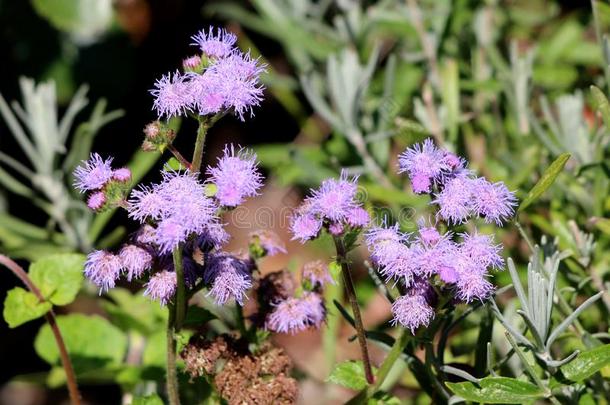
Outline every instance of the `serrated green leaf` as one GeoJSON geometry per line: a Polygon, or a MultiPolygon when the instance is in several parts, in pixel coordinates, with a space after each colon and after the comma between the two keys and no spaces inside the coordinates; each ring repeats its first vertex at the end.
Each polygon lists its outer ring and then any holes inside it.
{"type": "Polygon", "coordinates": [[[3,315],[5,320],[10,328],[14,328],[27,322],[38,318],[46,314],[52,307],[51,303],[46,301],[42,302],[32,293],[20,287],[15,287],[7,293],[4,303],[3,315]]]}
{"type": "Polygon", "coordinates": [[[58,305],[66,305],[72,302],[80,289],[83,282],[83,269],[85,260],[85,256],[81,254],[73,254],[65,253],[48,256],[38,260],[30,265],[29,272],[29,276],[34,283],[40,290],[43,296],[53,304],[58,305]]]}
{"type": "Polygon", "coordinates": [[[367,382],[365,377],[363,365],[361,361],[346,361],[335,366],[328,378],[327,381],[333,383],[355,390],[361,390],[367,386],[367,382]]]}
{"type": "Polygon", "coordinates": [[[148,396],[142,397],[135,397],[132,402],[132,405],[163,405],[163,402],[159,396],[155,394],[153,394],[148,396]]]}
{"type": "MultiPolygon", "coordinates": [[[[121,365],[127,349],[127,338],[120,330],[105,319],[98,316],[88,316],[81,314],[72,314],[57,317],[57,323],[76,372],[80,373],[88,371],[102,369],[109,366],[121,365]]],[[[34,347],[38,355],[51,365],[59,365],[60,358],[58,349],[50,327],[47,323],[40,330],[34,342],[34,347]]]]}
{"type": "Polygon", "coordinates": [[[563,153],[547,168],[537,183],[530,191],[519,207],[518,211],[521,211],[530,205],[551,186],[571,156],[569,153],[563,153]]]}
{"type": "Polygon", "coordinates": [[[564,376],[570,380],[575,381],[580,381],[585,379],[592,375],[606,366],[610,364],[610,344],[602,346],[582,352],[572,361],[561,367],[561,370],[564,376]]]}
{"type": "Polygon", "coordinates": [[[469,401],[484,403],[524,403],[535,399],[544,397],[544,393],[541,388],[531,383],[511,378],[501,377],[488,377],[480,380],[480,387],[471,382],[451,383],[446,383],[447,387],[455,394],[469,401]]]}

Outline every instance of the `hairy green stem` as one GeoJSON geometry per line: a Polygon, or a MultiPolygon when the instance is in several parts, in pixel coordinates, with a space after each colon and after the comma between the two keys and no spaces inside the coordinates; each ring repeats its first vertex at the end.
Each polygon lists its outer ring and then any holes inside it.
{"type": "Polygon", "coordinates": [[[346,292],[352,308],[358,340],[360,346],[364,370],[367,382],[370,384],[374,384],[374,378],[371,366],[366,339],[366,333],[363,324],[360,311],[357,300],[355,289],[352,278],[346,250],[343,239],[334,236],[334,240],[337,254],[337,259],[340,263],[346,292]]]}
{"type": "Polygon", "coordinates": [[[178,245],[172,252],[174,268],[175,270],[177,283],[176,288],[175,319],[174,326],[176,331],[179,331],[182,327],[185,318],[186,308],[186,292],[182,256],[182,246],[178,245]]]}
{"type": "Polygon", "coordinates": [[[200,172],[203,158],[203,153],[205,142],[206,135],[210,125],[206,118],[199,118],[199,126],[197,132],[195,144],[191,166],[191,171],[195,173],[200,172]]]}
{"type": "Polygon", "coordinates": [[[176,364],[176,354],[177,346],[175,338],[175,331],[174,327],[175,315],[175,309],[172,305],[168,305],[169,315],[167,329],[167,365],[166,386],[169,403],[171,405],[179,405],[180,403],[176,364]]]}
{"type": "MultiPolygon", "coordinates": [[[[72,405],[80,405],[81,402],[74,370],[60,330],[57,324],[55,315],[52,309],[45,314],[46,320],[49,324],[58,348],[61,360],[66,376],[66,381],[68,388],[70,398],[72,405]]],[[[25,284],[28,289],[42,302],[46,301],[37,286],[33,283],[24,269],[7,256],[0,255],[0,263],[6,267],[25,284]]]]}

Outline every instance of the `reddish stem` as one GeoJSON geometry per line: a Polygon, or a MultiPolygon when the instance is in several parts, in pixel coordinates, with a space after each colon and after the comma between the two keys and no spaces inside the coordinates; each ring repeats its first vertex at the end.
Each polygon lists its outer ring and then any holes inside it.
{"type": "MultiPolygon", "coordinates": [[[[55,315],[52,309],[45,314],[45,317],[50,326],[57,344],[62,362],[66,375],[68,389],[72,404],[77,405],[81,404],[79,392],[73,367],[63,339],[61,333],[57,324],[55,315]]],[[[0,263],[12,271],[15,276],[19,278],[28,289],[42,302],[46,301],[37,287],[31,280],[26,272],[15,262],[6,256],[0,254],[0,263]]]]}

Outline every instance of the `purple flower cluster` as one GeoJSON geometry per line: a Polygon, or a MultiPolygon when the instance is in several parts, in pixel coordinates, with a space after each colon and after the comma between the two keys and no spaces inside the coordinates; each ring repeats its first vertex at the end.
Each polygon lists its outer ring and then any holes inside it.
{"type": "Polygon", "coordinates": [[[340,235],[351,228],[361,228],[367,226],[370,220],[368,212],[362,207],[362,203],[358,201],[357,196],[358,187],[356,178],[349,179],[346,173],[342,172],[339,179],[330,179],[324,180],[319,188],[312,191],[291,218],[291,230],[293,234],[293,240],[298,240],[304,243],[309,240],[314,239],[324,226],[334,237],[340,235]]]}
{"type": "Polygon", "coordinates": [[[127,184],[131,179],[131,173],[129,169],[125,168],[113,169],[111,165],[113,160],[112,157],[104,160],[98,153],[92,153],[87,161],[83,161],[74,171],[74,187],[82,193],[91,192],[87,200],[87,204],[89,208],[95,211],[99,211],[105,206],[109,199],[116,200],[122,198],[122,193],[126,191],[127,184]]]}
{"type": "Polygon", "coordinates": [[[399,173],[406,172],[410,179],[414,193],[429,193],[433,195],[432,203],[439,205],[438,216],[451,224],[461,224],[473,215],[483,217],[487,223],[495,223],[500,226],[514,215],[514,207],[516,203],[516,198],[503,182],[492,183],[481,177],[476,177],[470,170],[466,169],[466,161],[450,152],[439,149],[433,143],[431,139],[427,139],[421,144],[416,144],[405,151],[399,156],[399,173]]]}
{"type": "Polygon", "coordinates": [[[261,102],[263,90],[258,78],[265,69],[259,62],[235,48],[236,36],[223,29],[214,30],[211,26],[206,33],[205,29],[192,37],[194,45],[198,46],[202,53],[202,57],[190,57],[183,63],[187,73],[176,72],[165,75],[155,83],[155,87],[151,92],[155,99],[153,105],[159,117],[168,117],[183,115],[190,111],[203,115],[209,115],[231,110],[243,121],[246,112],[253,113],[252,108],[261,102]]]}
{"type": "Polygon", "coordinates": [[[400,232],[397,224],[390,227],[374,227],[367,231],[365,238],[371,254],[371,259],[381,273],[388,281],[401,282],[407,293],[396,300],[392,308],[395,323],[399,323],[413,331],[420,326],[427,326],[434,314],[431,304],[435,297],[430,285],[440,283],[453,292],[456,298],[467,303],[477,300],[486,300],[493,291],[493,286],[487,279],[491,269],[503,269],[504,259],[500,256],[501,246],[495,244],[491,235],[461,233],[456,236],[452,232],[440,233],[435,226],[428,226],[421,220],[418,231],[412,235],[400,232]]]}
{"type": "Polygon", "coordinates": [[[243,203],[246,197],[252,197],[258,195],[258,191],[263,185],[261,174],[257,170],[256,154],[243,148],[236,151],[234,145],[226,145],[223,156],[219,158],[216,166],[212,167],[208,167],[207,172],[209,176],[209,182],[213,183],[216,187],[215,197],[221,206],[234,207],[243,203]]]}
{"type": "Polygon", "coordinates": [[[139,278],[144,272],[151,269],[153,262],[153,257],[147,250],[135,245],[127,245],[123,247],[118,255],[102,250],[97,250],[88,254],[85,265],[84,273],[89,280],[100,288],[100,293],[114,287],[122,272],[126,272],[128,280],[135,278],[139,278]]]}
{"type": "Polygon", "coordinates": [[[214,238],[214,243],[221,244],[226,238],[224,231],[218,232],[219,219],[216,213],[218,207],[212,199],[205,196],[205,188],[195,175],[185,172],[163,172],[163,182],[147,187],[142,187],[132,192],[128,207],[129,216],[143,223],[155,220],[154,241],[162,253],[169,253],[180,244],[184,242],[193,234],[206,234],[214,238]]]}

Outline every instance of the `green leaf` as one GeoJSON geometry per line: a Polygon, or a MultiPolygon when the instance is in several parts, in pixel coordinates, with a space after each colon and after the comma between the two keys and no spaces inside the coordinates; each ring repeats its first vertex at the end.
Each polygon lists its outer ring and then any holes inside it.
{"type": "Polygon", "coordinates": [[[46,301],[42,302],[32,293],[20,287],[15,287],[7,293],[4,303],[3,315],[5,320],[10,328],[14,328],[27,322],[38,318],[46,314],[51,309],[52,304],[46,301]]]}
{"type": "Polygon", "coordinates": [[[34,283],[40,290],[43,296],[53,304],[58,305],[66,305],[72,302],[75,298],[83,282],[83,269],[85,260],[85,256],[81,254],[72,254],[66,253],[48,256],[38,260],[30,265],[29,272],[29,276],[34,283]]]}
{"type": "Polygon", "coordinates": [[[594,107],[600,114],[602,118],[607,129],[610,129],[610,104],[607,98],[604,94],[599,88],[595,86],[591,86],[590,88],[594,103],[594,107]]]}
{"type": "Polygon", "coordinates": [[[107,295],[111,298],[113,302],[107,301],[102,301],[102,306],[108,314],[112,323],[125,331],[133,330],[137,331],[143,335],[147,336],[163,328],[167,317],[167,311],[161,308],[159,304],[145,297],[140,293],[133,294],[129,291],[123,288],[116,288],[109,291],[107,295]]]}
{"type": "Polygon", "coordinates": [[[206,309],[195,305],[192,305],[187,308],[186,318],[185,316],[184,326],[196,327],[200,327],[204,325],[211,320],[216,319],[216,316],[206,309]]]}
{"type": "MultiPolygon", "coordinates": [[[[57,317],[57,323],[74,366],[76,372],[81,373],[87,371],[102,369],[109,366],[117,366],[122,364],[127,348],[127,338],[120,330],[105,319],[98,316],[88,316],[81,314],[71,314],[57,317]]],[[[38,355],[51,365],[60,365],[60,355],[51,329],[47,323],[40,330],[34,342],[34,347],[38,355]]]]}
{"type": "Polygon", "coordinates": [[[330,382],[355,390],[359,390],[363,389],[368,385],[365,377],[363,365],[361,361],[346,361],[335,366],[328,378],[326,382],[330,382]]]}
{"type": "Polygon", "coordinates": [[[53,26],[60,30],[68,32],[83,40],[92,40],[104,33],[110,26],[112,22],[113,11],[111,0],[33,0],[32,4],[37,13],[48,20],[53,26]]]}
{"type": "Polygon", "coordinates": [[[154,394],[143,397],[134,397],[133,402],[132,400],[132,405],[163,405],[163,402],[159,396],[155,394],[154,394]]]}
{"type": "Polygon", "coordinates": [[[519,207],[518,211],[521,211],[530,205],[551,186],[559,174],[563,169],[566,163],[569,159],[571,155],[568,153],[563,153],[550,165],[533,188],[530,191],[519,207]]]}
{"type": "Polygon", "coordinates": [[[147,366],[151,366],[163,368],[165,367],[167,349],[166,346],[166,332],[162,330],[148,337],[144,351],[142,357],[142,361],[143,365],[147,366]]]}
{"type": "Polygon", "coordinates": [[[455,394],[469,401],[484,403],[521,403],[544,397],[544,393],[541,388],[531,383],[511,378],[501,377],[488,377],[480,380],[480,387],[471,382],[451,383],[446,383],[447,387],[455,394]]]}
{"type": "Polygon", "coordinates": [[[580,381],[585,379],[592,375],[606,366],[610,364],[610,344],[602,346],[582,352],[573,360],[560,368],[564,376],[570,380],[575,381],[580,381]]]}

